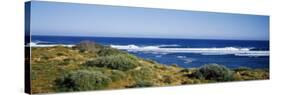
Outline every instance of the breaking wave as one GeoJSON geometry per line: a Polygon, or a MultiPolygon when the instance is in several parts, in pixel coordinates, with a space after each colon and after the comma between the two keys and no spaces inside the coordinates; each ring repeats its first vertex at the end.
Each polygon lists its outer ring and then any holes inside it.
{"type": "Polygon", "coordinates": [[[63,44],[57,44],[49,42],[35,41],[34,42],[30,42],[27,46],[34,47],[48,47],[61,46],[69,47],[73,47],[75,45],[67,44],[69,45],[63,44]]]}
{"type": "Polygon", "coordinates": [[[254,48],[243,48],[231,47],[213,48],[176,48],[178,47],[172,48],[167,48],[159,46],[139,46],[135,45],[131,44],[133,45],[110,45],[110,47],[118,49],[130,51],[134,52],[138,51],[145,52],[150,52],[167,53],[195,53],[205,55],[225,55],[232,54],[236,56],[269,56],[269,51],[264,51],[250,50],[254,48]]]}

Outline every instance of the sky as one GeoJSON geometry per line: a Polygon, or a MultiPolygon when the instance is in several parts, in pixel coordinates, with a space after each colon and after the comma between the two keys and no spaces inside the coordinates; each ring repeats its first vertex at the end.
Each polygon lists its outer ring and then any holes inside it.
{"type": "Polygon", "coordinates": [[[165,38],[200,39],[220,39],[243,40],[269,40],[269,16],[255,15],[230,14],[209,12],[187,11],[180,10],[158,9],[148,8],[126,7],[102,5],[85,4],[63,3],[52,2],[32,1],[31,6],[31,16],[30,27],[31,35],[44,35],[67,36],[84,36],[107,37],[127,37],[150,38],[165,38]]]}

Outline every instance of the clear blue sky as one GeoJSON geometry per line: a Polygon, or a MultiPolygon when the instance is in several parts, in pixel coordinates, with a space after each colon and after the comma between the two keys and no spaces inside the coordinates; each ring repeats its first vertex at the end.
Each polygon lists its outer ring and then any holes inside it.
{"type": "Polygon", "coordinates": [[[250,15],[232,14],[216,13],[206,12],[184,11],[175,10],[155,9],[145,8],[123,7],[97,5],[83,4],[61,3],[48,2],[36,1],[32,1],[31,8],[31,31],[32,35],[45,35],[68,36],[88,36],[123,37],[135,37],[170,38],[215,39],[227,39],[250,40],[269,40],[269,16],[250,15]]]}

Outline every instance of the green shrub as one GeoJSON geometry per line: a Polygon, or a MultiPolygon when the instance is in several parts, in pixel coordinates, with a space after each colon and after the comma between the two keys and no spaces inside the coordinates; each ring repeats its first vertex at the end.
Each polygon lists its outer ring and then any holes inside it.
{"type": "Polygon", "coordinates": [[[81,52],[85,52],[86,51],[91,52],[95,52],[99,50],[101,47],[102,49],[102,46],[95,43],[91,41],[82,41],[73,48],[75,48],[79,50],[81,52]]]}
{"type": "Polygon", "coordinates": [[[182,69],[180,72],[184,72],[188,73],[192,71],[191,70],[187,68],[182,69]]]}
{"type": "Polygon", "coordinates": [[[154,60],[148,59],[143,59],[143,60],[153,64],[157,64],[159,63],[154,60]]]}
{"type": "Polygon", "coordinates": [[[121,80],[125,78],[126,78],[126,74],[124,72],[117,70],[112,70],[111,72],[111,76],[109,77],[113,80],[111,81],[116,81],[121,80]]]}
{"type": "Polygon", "coordinates": [[[176,64],[172,64],[171,66],[176,67],[180,67],[176,64]]]}
{"type": "Polygon", "coordinates": [[[213,64],[206,64],[208,65],[204,65],[202,66],[192,74],[192,76],[200,79],[212,80],[217,81],[229,81],[233,80],[233,71],[232,71],[224,66],[223,65],[213,64]]]}
{"type": "Polygon", "coordinates": [[[111,79],[109,77],[98,71],[83,70],[79,70],[77,71],[73,71],[55,80],[56,85],[58,90],[61,91],[77,91],[94,90],[106,88],[111,82],[111,79]]]}
{"type": "Polygon", "coordinates": [[[164,75],[163,77],[164,81],[162,82],[170,84],[174,82],[174,80],[172,76],[164,75]]]}
{"type": "Polygon", "coordinates": [[[134,61],[139,60],[141,59],[137,59],[139,58],[134,55],[126,53],[126,54],[123,55],[132,60],[136,60],[134,61]]]}
{"type": "Polygon", "coordinates": [[[252,70],[250,68],[246,67],[238,67],[240,68],[235,68],[234,71],[236,72],[243,71],[252,70]]]}
{"type": "Polygon", "coordinates": [[[102,48],[96,53],[100,56],[104,56],[115,55],[120,54],[124,54],[126,53],[119,50],[113,48],[107,47],[106,48],[102,48]]]}
{"type": "Polygon", "coordinates": [[[150,81],[154,79],[155,77],[155,72],[153,72],[153,71],[151,68],[147,67],[141,67],[141,68],[137,70],[133,70],[128,73],[132,76],[132,77],[134,80],[139,81],[146,81],[144,80],[149,81],[150,81]]]}
{"type": "Polygon", "coordinates": [[[55,55],[59,56],[64,56],[65,54],[60,52],[55,55]]]}
{"type": "Polygon", "coordinates": [[[31,80],[36,80],[37,76],[37,72],[34,70],[29,70],[32,72],[30,73],[31,75],[30,74],[31,80]]]}
{"type": "Polygon", "coordinates": [[[64,59],[60,62],[58,62],[58,65],[64,65],[62,66],[69,65],[70,63],[74,63],[75,62],[71,59],[68,58],[64,59]]]}
{"type": "Polygon", "coordinates": [[[87,66],[103,67],[107,68],[120,70],[124,71],[135,68],[136,67],[138,62],[136,60],[132,59],[126,55],[122,54],[123,55],[113,55],[109,56],[99,57],[93,60],[89,61],[88,61],[84,64],[87,66]]]}
{"type": "Polygon", "coordinates": [[[127,88],[131,88],[142,87],[151,87],[155,85],[151,82],[143,81],[137,81],[136,83],[130,86],[127,86],[127,88]]]}

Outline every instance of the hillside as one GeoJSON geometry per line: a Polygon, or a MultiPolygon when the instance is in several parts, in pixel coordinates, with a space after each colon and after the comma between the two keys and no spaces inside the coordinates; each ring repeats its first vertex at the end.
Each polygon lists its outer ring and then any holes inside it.
{"type": "Polygon", "coordinates": [[[31,85],[32,93],[40,93],[63,92],[74,91],[97,90],[109,89],[130,88],[140,87],[163,86],[206,83],[221,82],[230,81],[253,80],[269,79],[269,71],[264,69],[252,69],[243,67],[234,69],[230,69],[224,66],[216,64],[211,64],[196,68],[182,68],[175,65],[169,66],[158,63],[156,61],[140,58],[129,53],[88,41],[82,41],[82,42],[73,47],[56,46],[54,47],[33,47],[31,51],[31,85]]]}

